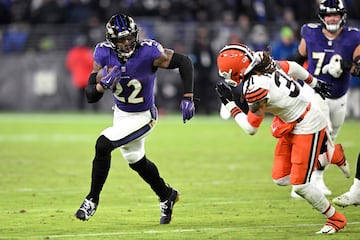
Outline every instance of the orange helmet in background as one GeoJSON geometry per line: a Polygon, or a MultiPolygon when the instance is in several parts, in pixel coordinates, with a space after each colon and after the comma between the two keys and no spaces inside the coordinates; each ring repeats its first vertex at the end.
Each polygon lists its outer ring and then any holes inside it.
{"type": "Polygon", "coordinates": [[[245,80],[245,75],[250,72],[257,63],[254,59],[254,53],[249,47],[244,44],[232,44],[226,46],[220,50],[217,59],[217,64],[220,76],[223,77],[226,83],[231,86],[234,87],[238,86],[241,82],[245,80]]]}

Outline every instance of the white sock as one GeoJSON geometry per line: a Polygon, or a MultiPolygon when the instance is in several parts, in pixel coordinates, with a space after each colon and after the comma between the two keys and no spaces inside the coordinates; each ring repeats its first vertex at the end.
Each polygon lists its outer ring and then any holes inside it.
{"type": "Polygon", "coordinates": [[[335,211],[335,208],[331,205],[329,201],[321,191],[314,185],[310,183],[299,185],[294,185],[293,187],[296,193],[303,197],[306,200],[317,210],[323,214],[328,218],[334,215],[335,211]]]}
{"type": "Polygon", "coordinates": [[[318,158],[318,160],[320,164],[323,168],[326,168],[330,163],[330,161],[327,155],[327,153],[322,153],[324,154],[320,154],[318,158]]]}

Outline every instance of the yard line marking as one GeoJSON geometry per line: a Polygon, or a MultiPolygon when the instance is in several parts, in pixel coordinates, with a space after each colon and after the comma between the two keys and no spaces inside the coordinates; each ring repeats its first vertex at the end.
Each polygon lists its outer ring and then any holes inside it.
{"type": "MultiPolygon", "coordinates": [[[[144,231],[122,232],[110,232],[106,233],[106,232],[101,233],[71,234],[58,235],[38,236],[30,236],[26,239],[33,238],[42,238],[46,237],[50,238],[63,238],[86,237],[98,237],[105,236],[126,235],[149,234],[149,235],[154,234],[178,233],[189,232],[199,232],[222,231],[235,231],[243,229],[249,229],[253,228],[260,229],[258,228],[266,229],[270,229],[277,228],[275,229],[283,228],[306,227],[322,226],[324,224],[297,224],[293,225],[276,225],[270,226],[272,225],[258,226],[243,226],[234,228],[202,228],[184,229],[162,230],[148,230],[144,231]]],[[[348,222],[347,225],[360,225],[360,222],[348,222]]]]}

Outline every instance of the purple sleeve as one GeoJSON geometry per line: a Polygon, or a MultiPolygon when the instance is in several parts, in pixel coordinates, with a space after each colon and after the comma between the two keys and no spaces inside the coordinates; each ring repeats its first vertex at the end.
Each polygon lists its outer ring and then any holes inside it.
{"type": "Polygon", "coordinates": [[[112,49],[110,44],[107,42],[101,42],[96,45],[94,53],[94,61],[102,66],[106,66],[104,65],[110,66],[114,66],[119,64],[119,63],[114,50],[112,49]]]}

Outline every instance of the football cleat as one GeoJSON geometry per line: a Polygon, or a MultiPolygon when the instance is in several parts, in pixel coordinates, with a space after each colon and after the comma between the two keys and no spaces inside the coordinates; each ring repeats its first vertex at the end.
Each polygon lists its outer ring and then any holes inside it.
{"type": "Polygon", "coordinates": [[[360,205],[360,194],[357,195],[357,197],[353,197],[355,196],[349,193],[351,192],[347,192],[333,199],[332,202],[338,206],[343,207],[345,207],[353,205],[355,206],[360,205]]]}
{"type": "Polygon", "coordinates": [[[179,199],[179,193],[176,189],[172,189],[170,196],[164,201],[160,202],[160,212],[161,210],[160,224],[169,224],[172,218],[172,216],[173,208],[175,204],[179,199]]]}
{"type": "Polygon", "coordinates": [[[315,233],[319,234],[333,234],[337,232],[345,227],[347,223],[345,216],[340,213],[336,211],[334,215],[330,218],[328,218],[326,224],[320,229],[321,230],[315,233]]]}
{"type": "Polygon", "coordinates": [[[320,230],[321,231],[315,232],[318,234],[331,234],[336,233],[336,231],[334,227],[330,226],[325,224],[320,230]]]}
{"type": "Polygon", "coordinates": [[[81,205],[80,207],[75,214],[75,217],[79,219],[79,220],[86,221],[91,217],[93,216],[97,208],[97,203],[93,202],[92,199],[89,200],[85,198],[85,199],[81,205]]]}

